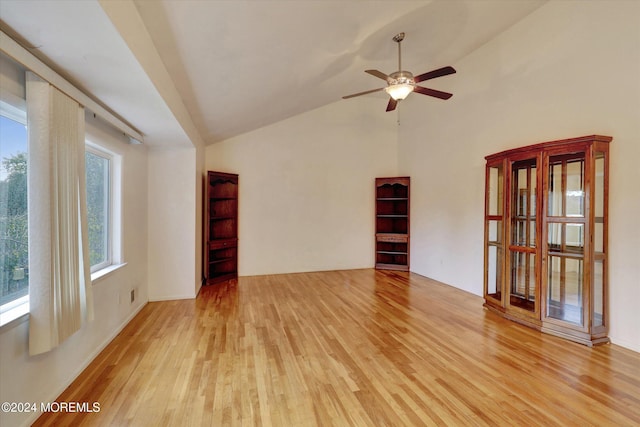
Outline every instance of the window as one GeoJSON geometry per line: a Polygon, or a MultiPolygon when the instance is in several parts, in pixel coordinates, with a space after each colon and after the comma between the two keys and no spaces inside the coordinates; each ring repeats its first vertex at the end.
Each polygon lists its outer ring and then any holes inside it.
{"type": "Polygon", "coordinates": [[[120,157],[88,141],[86,145],[85,161],[87,198],[87,211],[89,242],[89,254],[91,273],[95,273],[120,262],[119,243],[119,193],[118,189],[119,175],[119,163],[120,157]]]}
{"type": "Polygon", "coordinates": [[[21,305],[25,305],[28,300],[29,268],[28,245],[27,175],[27,134],[25,113],[0,101],[0,243],[0,315],[21,305]]]}
{"type": "Polygon", "coordinates": [[[92,273],[111,264],[110,236],[110,208],[111,204],[110,197],[110,157],[88,146],[85,156],[87,199],[87,210],[89,241],[89,256],[92,273]]]}
{"type": "MultiPolygon", "coordinates": [[[[0,313],[2,317],[0,325],[28,312],[29,272],[27,188],[27,154],[28,144],[25,113],[0,102],[0,277],[0,313]]],[[[89,255],[91,273],[98,272],[120,262],[119,240],[119,211],[115,208],[120,204],[112,200],[118,182],[119,157],[88,143],[86,147],[85,160],[87,188],[87,213],[89,237],[89,255]]]]}

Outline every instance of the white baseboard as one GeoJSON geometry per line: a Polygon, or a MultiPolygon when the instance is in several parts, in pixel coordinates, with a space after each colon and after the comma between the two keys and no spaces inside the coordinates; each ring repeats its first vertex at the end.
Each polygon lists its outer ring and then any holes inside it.
{"type": "MultiPolygon", "coordinates": [[[[147,303],[145,302],[135,309],[114,331],[114,332],[107,337],[74,372],[65,384],[57,389],[49,398],[44,400],[44,402],[53,402],[63,393],[65,389],[69,387],[73,382],[106,347],[130,322],[142,309],[147,303]]],[[[28,417],[22,425],[24,427],[28,427],[42,414],[39,412],[34,412],[28,417]]]]}
{"type": "Polygon", "coordinates": [[[195,295],[179,295],[169,296],[153,297],[149,296],[149,302],[158,302],[163,301],[178,300],[191,299],[195,299],[197,295],[193,294],[195,295]]]}

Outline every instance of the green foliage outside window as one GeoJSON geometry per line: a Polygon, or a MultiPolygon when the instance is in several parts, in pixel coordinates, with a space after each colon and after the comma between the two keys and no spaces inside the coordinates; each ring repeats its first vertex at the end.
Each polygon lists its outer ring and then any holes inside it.
{"type": "Polygon", "coordinates": [[[27,199],[27,153],[21,152],[2,160],[2,165],[6,174],[5,179],[0,180],[0,305],[27,294],[28,290],[28,222],[27,199]]]}
{"type": "MultiPolygon", "coordinates": [[[[2,159],[4,179],[0,179],[0,305],[4,304],[28,294],[29,270],[28,243],[27,173],[27,153],[20,152],[2,159]]],[[[87,152],[85,157],[87,188],[87,208],[89,239],[90,265],[94,266],[108,261],[109,167],[109,159],[87,152]]]]}
{"type": "Polygon", "coordinates": [[[101,156],[88,152],[85,156],[86,179],[87,193],[87,207],[90,261],[91,267],[108,261],[108,247],[109,183],[109,160],[101,156]]]}

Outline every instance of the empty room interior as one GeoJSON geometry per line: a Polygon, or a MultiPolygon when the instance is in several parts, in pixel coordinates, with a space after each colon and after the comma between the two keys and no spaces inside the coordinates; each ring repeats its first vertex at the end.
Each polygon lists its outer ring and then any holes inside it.
{"type": "Polygon", "coordinates": [[[463,425],[640,426],[640,20],[640,0],[221,1],[171,0],[1,0],[0,5],[0,365],[0,425],[203,425],[346,426],[463,425]]]}

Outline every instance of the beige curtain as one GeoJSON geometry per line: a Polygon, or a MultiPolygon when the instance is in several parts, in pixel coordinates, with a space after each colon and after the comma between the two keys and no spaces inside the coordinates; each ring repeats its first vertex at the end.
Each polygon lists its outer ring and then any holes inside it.
{"type": "Polygon", "coordinates": [[[29,353],[33,355],[49,351],[80,329],[84,320],[93,320],[93,304],[89,269],[84,158],[85,154],[84,131],[84,109],[75,101],[31,72],[27,72],[27,123],[29,139],[28,199],[29,207],[29,263],[30,277],[29,284],[30,306],[29,329],[29,353]]]}

